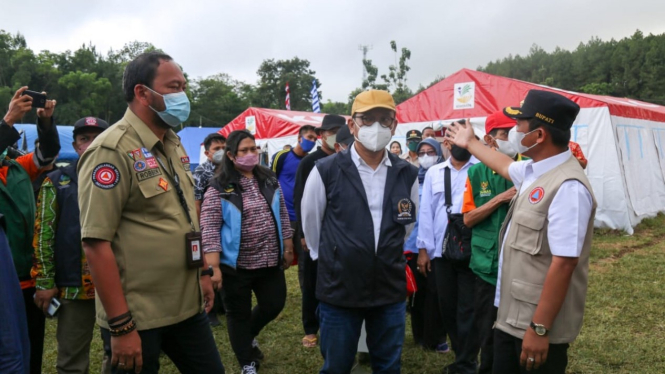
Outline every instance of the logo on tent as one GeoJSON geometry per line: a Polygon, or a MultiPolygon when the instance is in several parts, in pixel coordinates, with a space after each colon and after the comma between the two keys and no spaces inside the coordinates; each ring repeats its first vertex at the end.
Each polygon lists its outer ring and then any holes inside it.
{"type": "Polygon", "coordinates": [[[475,82],[468,82],[466,83],[458,83],[454,85],[454,96],[453,109],[470,109],[474,108],[475,104],[475,82]]]}
{"type": "Polygon", "coordinates": [[[542,200],[544,196],[544,189],[541,187],[536,187],[530,192],[529,197],[529,202],[532,204],[536,204],[542,200]]]}

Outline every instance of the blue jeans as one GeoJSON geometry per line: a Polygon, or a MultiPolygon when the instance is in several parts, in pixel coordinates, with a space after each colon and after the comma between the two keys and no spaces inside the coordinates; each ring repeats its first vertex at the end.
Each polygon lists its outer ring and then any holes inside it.
{"type": "Polygon", "coordinates": [[[364,320],[367,334],[367,344],[371,361],[372,371],[376,374],[400,373],[401,367],[401,355],[405,332],[405,324],[406,302],[401,302],[378,307],[366,308],[344,308],[321,302],[320,301],[318,309],[320,328],[320,346],[324,361],[320,374],[346,374],[351,371],[354,361],[363,322],[364,320]]]}

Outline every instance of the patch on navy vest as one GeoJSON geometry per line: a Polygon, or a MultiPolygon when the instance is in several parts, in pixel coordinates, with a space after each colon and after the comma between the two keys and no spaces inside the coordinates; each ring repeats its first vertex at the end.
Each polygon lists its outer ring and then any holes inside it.
{"type": "Polygon", "coordinates": [[[57,183],[61,186],[66,186],[70,184],[71,180],[71,179],[68,175],[64,174],[62,174],[59,179],[57,183]]]}
{"type": "Polygon", "coordinates": [[[107,163],[101,163],[93,169],[92,176],[92,180],[94,185],[100,188],[105,189],[109,189],[113,188],[118,184],[120,179],[120,175],[119,171],[113,164],[107,163]]]}
{"type": "Polygon", "coordinates": [[[544,189],[541,187],[536,187],[530,192],[529,197],[529,202],[532,204],[536,204],[540,202],[543,198],[544,196],[544,189]]]}
{"type": "Polygon", "coordinates": [[[405,221],[412,221],[414,218],[414,206],[411,200],[407,198],[398,200],[397,212],[398,210],[397,220],[398,222],[405,221]]]}
{"type": "Polygon", "coordinates": [[[157,176],[162,175],[162,174],[160,169],[149,169],[144,171],[136,173],[137,181],[140,182],[157,176]]]}

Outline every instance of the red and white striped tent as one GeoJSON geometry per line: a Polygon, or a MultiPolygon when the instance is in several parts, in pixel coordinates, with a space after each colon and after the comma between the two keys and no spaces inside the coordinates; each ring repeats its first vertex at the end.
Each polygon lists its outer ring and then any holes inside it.
{"type": "Polygon", "coordinates": [[[305,125],[310,125],[316,127],[320,126],[325,113],[318,113],[268,109],[250,107],[239,115],[218,132],[227,137],[231,131],[245,129],[251,132],[255,136],[257,143],[263,151],[271,155],[280,150],[287,144],[295,146],[297,142],[297,136],[301,127],[305,125]]]}
{"type": "Polygon", "coordinates": [[[633,227],[643,219],[665,211],[665,112],[665,107],[636,100],[571,92],[471,70],[463,69],[397,106],[397,117],[400,124],[396,132],[396,138],[403,137],[408,130],[432,126],[436,129],[449,124],[453,120],[470,118],[477,133],[484,134],[484,121],[487,116],[507,106],[518,106],[530,89],[549,90],[563,95],[580,105],[581,110],[571,130],[572,140],[579,143],[589,162],[586,171],[598,202],[595,226],[624,230],[632,235],[633,227]]]}

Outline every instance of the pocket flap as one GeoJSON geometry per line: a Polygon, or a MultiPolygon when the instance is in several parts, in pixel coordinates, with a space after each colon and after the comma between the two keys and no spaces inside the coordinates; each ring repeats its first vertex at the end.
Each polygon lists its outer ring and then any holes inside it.
{"type": "Polygon", "coordinates": [[[511,284],[511,289],[510,289],[512,297],[518,300],[526,302],[532,304],[537,305],[539,301],[542,292],[543,286],[526,282],[518,279],[514,279],[511,284]]]}
{"type": "Polygon", "coordinates": [[[541,230],[544,226],[547,216],[543,214],[533,211],[525,210],[515,210],[512,220],[516,223],[534,230],[541,230]]]}
{"type": "Polygon", "coordinates": [[[151,198],[167,192],[167,191],[171,189],[171,185],[166,185],[166,189],[160,187],[159,182],[159,178],[152,178],[138,183],[140,189],[143,195],[147,199],[151,198]]]}

